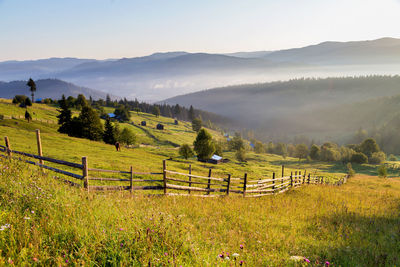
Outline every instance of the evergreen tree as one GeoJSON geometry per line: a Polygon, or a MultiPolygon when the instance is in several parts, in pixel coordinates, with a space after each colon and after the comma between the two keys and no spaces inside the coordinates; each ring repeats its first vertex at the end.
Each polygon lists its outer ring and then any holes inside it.
{"type": "Polygon", "coordinates": [[[202,122],[200,118],[195,118],[192,122],[192,128],[195,132],[199,132],[202,126],[202,122]]]}
{"type": "Polygon", "coordinates": [[[96,111],[90,107],[88,106],[84,106],[86,107],[83,107],[79,117],[79,119],[81,123],[82,137],[85,138],[92,140],[96,140],[97,141],[102,140],[103,134],[103,127],[101,123],[100,118],[96,111]]]}
{"type": "Polygon", "coordinates": [[[72,113],[69,107],[64,95],[62,95],[62,99],[59,102],[61,108],[62,109],[57,111],[61,113],[57,116],[58,120],[58,123],[60,126],[58,130],[61,133],[65,133],[69,135],[71,135],[72,123],[71,125],[72,119],[72,113]]]}
{"type": "Polygon", "coordinates": [[[215,146],[210,133],[208,133],[205,129],[201,129],[198,133],[198,134],[195,141],[194,142],[194,149],[197,153],[197,157],[201,160],[207,160],[211,157],[215,150],[215,146]]]}
{"type": "Polygon", "coordinates": [[[37,87],[36,89],[36,85],[35,83],[32,79],[31,77],[27,83],[27,86],[31,87],[30,88],[32,99],[32,103],[34,103],[34,92],[35,94],[37,87]]]}
{"type": "Polygon", "coordinates": [[[115,134],[114,130],[114,126],[112,124],[110,117],[107,117],[105,123],[105,128],[103,136],[103,141],[107,144],[114,144],[116,143],[116,139],[114,134],[115,134]]]}
{"type": "Polygon", "coordinates": [[[157,117],[161,116],[160,115],[160,108],[158,106],[154,106],[153,109],[153,115],[155,115],[157,117]]]}
{"type": "Polygon", "coordinates": [[[195,119],[195,114],[193,106],[191,105],[188,112],[188,118],[191,122],[192,121],[195,119]]]}
{"type": "Polygon", "coordinates": [[[32,104],[31,100],[27,97],[27,99],[26,97],[24,103],[25,107],[30,106],[32,106],[32,104]]]}
{"type": "Polygon", "coordinates": [[[76,100],[75,105],[77,109],[81,110],[83,107],[88,106],[88,103],[84,95],[83,94],[79,94],[76,100]]]}

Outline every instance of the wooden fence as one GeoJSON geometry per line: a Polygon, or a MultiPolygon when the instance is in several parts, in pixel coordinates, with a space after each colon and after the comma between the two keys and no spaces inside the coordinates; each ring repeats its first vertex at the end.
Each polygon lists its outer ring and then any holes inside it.
{"type": "MultiPolygon", "coordinates": [[[[127,171],[89,168],[88,157],[82,157],[81,163],[75,163],[42,156],[42,148],[40,135],[40,131],[36,129],[38,155],[14,150],[12,150],[8,137],[5,137],[5,146],[0,145],[0,151],[6,154],[1,156],[7,158],[14,158],[40,167],[68,177],[81,181],[80,183],[59,177],[54,177],[64,181],[71,185],[79,187],[83,186],[88,191],[128,190],[132,193],[145,190],[152,194],[176,195],[183,196],[216,197],[220,197],[227,196],[231,194],[241,195],[244,197],[260,197],[268,195],[284,193],[291,188],[298,187],[307,184],[330,184],[323,176],[313,176],[309,173],[299,171],[291,172],[289,176],[284,176],[284,166],[282,166],[281,177],[277,177],[276,173],[273,173],[271,178],[252,180],[248,179],[247,172],[241,177],[232,177],[230,173],[224,177],[216,177],[212,176],[212,169],[209,169],[207,176],[196,175],[192,173],[191,165],[189,165],[188,173],[184,173],[167,169],[167,161],[163,159],[162,172],[135,172],[132,165],[127,171]],[[94,185],[95,181],[103,183],[100,185],[94,185]],[[68,170],[60,169],[67,166],[68,170]],[[79,169],[79,173],[72,172],[79,169]],[[102,177],[105,175],[115,177],[102,177]],[[48,163],[55,165],[50,167],[48,163]],[[105,185],[105,183],[111,184],[113,185],[105,185]],[[36,159],[36,162],[30,159],[36,159]]],[[[347,181],[347,176],[346,175],[333,184],[335,185],[341,185],[347,181]]]]}

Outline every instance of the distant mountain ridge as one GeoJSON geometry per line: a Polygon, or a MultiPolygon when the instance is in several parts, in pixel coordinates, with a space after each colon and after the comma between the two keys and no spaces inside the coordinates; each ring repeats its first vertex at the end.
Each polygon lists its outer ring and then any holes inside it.
{"type": "Polygon", "coordinates": [[[132,99],[137,98],[147,101],[157,101],[174,96],[193,92],[209,88],[250,83],[265,82],[304,77],[335,77],[369,75],[373,74],[388,75],[400,74],[400,39],[390,38],[382,38],[377,40],[367,41],[343,42],[325,42],[318,44],[304,47],[277,51],[262,51],[221,54],[195,53],[188,53],[183,51],[163,53],[156,53],[149,56],[108,60],[78,59],[71,58],[61,59],[57,58],[34,61],[17,61],[0,62],[0,80],[8,81],[32,78],[36,79],[55,78],[118,95],[132,99]]]}
{"type": "MultiPolygon", "coordinates": [[[[74,84],[63,81],[56,79],[42,79],[40,80],[36,80],[37,90],[35,93],[35,98],[45,98],[60,99],[63,93],[66,97],[68,96],[72,96],[76,97],[78,94],[82,94],[89,99],[90,95],[93,99],[106,98],[106,93],[96,90],[84,87],[78,86],[74,84]]],[[[16,95],[25,95],[30,96],[29,87],[26,85],[27,81],[14,81],[10,82],[0,82],[0,98],[12,98],[16,95]]],[[[113,98],[117,98],[114,95],[113,98]]]]}

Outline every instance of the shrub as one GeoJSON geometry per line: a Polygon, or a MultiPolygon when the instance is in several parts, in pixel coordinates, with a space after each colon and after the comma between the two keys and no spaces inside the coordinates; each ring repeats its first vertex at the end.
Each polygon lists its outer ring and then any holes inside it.
{"type": "Polygon", "coordinates": [[[261,154],[259,153],[264,153],[265,151],[264,145],[259,141],[256,141],[254,145],[254,149],[255,153],[261,154]]]}
{"type": "Polygon", "coordinates": [[[378,145],[374,139],[372,138],[367,138],[369,139],[365,139],[360,145],[360,152],[364,153],[369,159],[371,157],[373,153],[381,151],[378,145]]]}
{"type": "Polygon", "coordinates": [[[295,152],[295,156],[301,160],[302,158],[306,158],[308,156],[309,150],[308,152],[308,147],[304,144],[297,144],[296,147],[295,152]]]}
{"type": "Polygon", "coordinates": [[[235,133],[235,135],[232,139],[228,144],[230,150],[236,151],[242,148],[244,148],[244,142],[240,134],[239,133],[235,133]]]}
{"type": "Polygon", "coordinates": [[[193,156],[194,154],[194,153],[191,147],[187,144],[184,144],[180,146],[179,150],[179,154],[186,159],[188,159],[188,158],[193,156]]]}
{"type": "Polygon", "coordinates": [[[379,165],[378,171],[378,175],[379,177],[383,177],[383,178],[387,177],[387,169],[385,165],[381,165],[380,167],[379,165]]]}
{"type": "Polygon", "coordinates": [[[32,106],[32,102],[31,102],[30,98],[27,97],[24,102],[25,106],[32,106]]]}
{"type": "Polygon", "coordinates": [[[390,161],[397,161],[397,159],[395,155],[391,154],[390,153],[389,160],[390,161]]]}
{"type": "Polygon", "coordinates": [[[369,163],[374,164],[379,164],[383,163],[386,159],[386,157],[385,153],[381,151],[382,152],[374,152],[369,160],[369,163]]]}
{"type": "Polygon", "coordinates": [[[350,178],[355,176],[355,172],[353,168],[352,169],[352,165],[349,161],[349,163],[347,163],[348,177],[350,178]]]}
{"type": "Polygon", "coordinates": [[[357,152],[353,154],[351,158],[351,162],[361,164],[368,163],[368,159],[366,155],[361,152],[357,152]]]}
{"type": "Polygon", "coordinates": [[[200,118],[197,118],[193,119],[192,123],[192,127],[193,131],[198,132],[199,132],[202,126],[202,120],[200,118]]]}
{"type": "Polygon", "coordinates": [[[244,148],[243,147],[239,149],[238,149],[235,154],[236,159],[240,162],[245,162],[246,160],[246,152],[244,148]]]}
{"type": "Polygon", "coordinates": [[[133,145],[135,144],[137,139],[136,135],[131,129],[127,128],[124,128],[119,134],[119,128],[115,126],[114,130],[117,137],[120,142],[126,145],[133,145]]]}
{"type": "Polygon", "coordinates": [[[15,95],[12,101],[13,104],[16,104],[25,103],[25,99],[28,98],[24,95],[15,95]]]}

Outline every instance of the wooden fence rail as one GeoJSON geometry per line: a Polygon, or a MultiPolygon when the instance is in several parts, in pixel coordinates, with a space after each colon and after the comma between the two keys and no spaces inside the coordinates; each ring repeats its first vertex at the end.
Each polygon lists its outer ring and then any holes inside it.
{"type": "MultiPolygon", "coordinates": [[[[271,178],[267,178],[256,180],[249,179],[246,172],[242,178],[238,177],[232,177],[230,173],[225,177],[213,177],[211,168],[208,172],[208,176],[196,175],[192,173],[192,169],[190,164],[187,173],[167,169],[167,161],[163,159],[162,172],[134,172],[132,166],[127,170],[113,170],[93,168],[89,168],[88,157],[82,157],[82,163],[75,163],[43,156],[41,141],[40,136],[40,131],[36,129],[36,136],[38,151],[39,155],[13,150],[11,149],[10,140],[5,136],[5,146],[0,145],[0,151],[6,154],[1,156],[7,158],[13,158],[57,173],[83,181],[83,187],[88,191],[126,190],[132,192],[145,190],[155,194],[162,190],[164,195],[181,196],[218,197],[227,196],[231,194],[239,194],[245,197],[260,197],[270,195],[283,193],[287,191],[291,188],[299,187],[305,184],[328,184],[327,179],[321,176],[313,176],[309,173],[299,171],[291,172],[289,176],[284,176],[284,166],[282,166],[281,178],[274,172],[271,178]],[[45,165],[44,161],[74,169],[79,169],[82,174],[78,174],[74,173],[69,170],[64,170],[59,167],[45,165]],[[116,174],[120,177],[101,177],[100,173],[116,174]],[[105,183],[110,182],[115,185],[99,185],[91,184],[95,181],[105,183]],[[39,162],[30,160],[28,158],[39,160],[39,162]],[[129,183],[129,185],[119,184],[117,183],[129,183]],[[18,155],[13,157],[13,154],[18,155]]],[[[347,182],[347,176],[338,179],[334,184],[339,186],[347,182]]],[[[63,179],[59,177],[55,177],[63,180],[75,186],[80,185],[71,181],[63,179]]]]}

